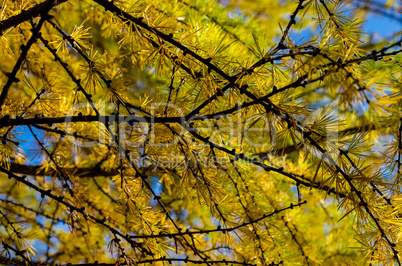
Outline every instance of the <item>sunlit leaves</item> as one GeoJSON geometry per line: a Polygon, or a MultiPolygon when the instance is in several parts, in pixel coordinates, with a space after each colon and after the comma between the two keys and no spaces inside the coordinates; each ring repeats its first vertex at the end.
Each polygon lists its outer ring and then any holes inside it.
{"type": "MultiPolygon", "coordinates": [[[[0,83],[12,82],[0,115],[0,182],[3,217],[0,221],[0,238],[4,241],[2,254],[8,258],[47,263],[113,263],[117,265],[138,265],[144,263],[170,263],[266,265],[275,264],[331,264],[398,263],[400,215],[398,204],[401,185],[402,145],[399,42],[386,41],[374,43],[361,31],[363,19],[350,2],[317,0],[295,1],[235,1],[221,4],[210,0],[184,1],[95,1],[57,3],[49,14],[38,39],[31,48],[14,78],[10,74],[37,18],[21,21],[13,28],[4,30],[0,43],[5,60],[0,61],[0,83]],[[15,252],[26,248],[26,255],[15,252]]],[[[0,20],[4,20],[35,3],[15,1],[3,1],[0,20]]]]}

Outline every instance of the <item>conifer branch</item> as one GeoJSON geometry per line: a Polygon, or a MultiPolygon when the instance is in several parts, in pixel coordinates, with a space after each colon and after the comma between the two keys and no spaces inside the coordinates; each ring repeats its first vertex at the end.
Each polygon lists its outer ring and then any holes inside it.
{"type": "MultiPolygon", "coordinates": [[[[33,44],[37,41],[37,37],[40,31],[42,26],[46,19],[48,13],[54,4],[55,0],[50,0],[44,3],[46,3],[40,11],[41,18],[37,24],[32,29],[32,34],[26,45],[21,46],[21,52],[13,68],[12,72],[7,74],[8,78],[6,83],[3,87],[2,91],[0,95],[0,111],[1,111],[9,90],[11,86],[14,82],[19,82],[19,79],[16,77],[19,70],[23,64],[25,60],[29,50],[33,44]]],[[[6,27],[9,24],[5,23],[6,27]]],[[[26,18],[29,19],[29,17],[26,18]]]]}

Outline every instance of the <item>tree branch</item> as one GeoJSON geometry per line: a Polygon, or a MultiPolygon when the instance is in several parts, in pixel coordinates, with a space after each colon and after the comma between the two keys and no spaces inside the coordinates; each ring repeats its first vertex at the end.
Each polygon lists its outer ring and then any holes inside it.
{"type": "Polygon", "coordinates": [[[47,0],[43,2],[39,4],[38,4],[27,10],[23,10],[20,14],[10,17],[9,18],[2,21],[0,21],[0,34],[1,36],[2,32],[12,27],[15,27],[20,24],[32,18],[38,17],[39,16],[46,11],[50,4],[50,8],[61,4],[67,1],[68,0],[57,0],[55,1],[51,0],[47,0]]]}

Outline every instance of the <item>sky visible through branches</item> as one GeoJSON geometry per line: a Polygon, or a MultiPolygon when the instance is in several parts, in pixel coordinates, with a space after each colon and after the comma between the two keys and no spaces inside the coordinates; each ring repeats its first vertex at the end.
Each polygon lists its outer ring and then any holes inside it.
{"type": "Polygon", "coordinates": [[[56,263],[78,265],[196,264],[213,265],[401,265],[402,237],[401,227],[402,147],[401,37],[402,15],[397,1],[337,1],[333,0],[263,1],[166,1],[47,0],[42,2],[3,0],[0,16],[1,45],[0,80],[1,84],[0,105],[0,263],[19,265],[52,265],[56,263]]]}

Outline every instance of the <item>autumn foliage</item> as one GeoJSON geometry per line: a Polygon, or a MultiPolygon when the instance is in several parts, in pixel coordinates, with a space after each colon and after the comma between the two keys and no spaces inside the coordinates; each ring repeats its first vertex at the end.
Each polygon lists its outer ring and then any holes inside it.
{"type": "Polygon", "coordinates": [[[397,2],[315,0],[281,1],[145,0],[141,1],[73,0],[2,0],[0,17],[0,263],[15,265],[184,265],[401,265],[402,238],[402,178],[401,174],[402,130],[401,39],[397,33],[382,39],[364,32],[363,25],[375,16],[398,23],[402,20],[397,2]]]}

